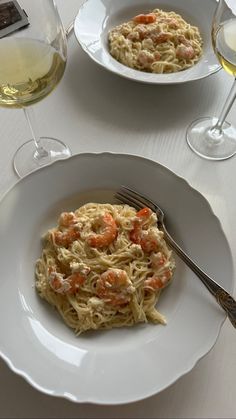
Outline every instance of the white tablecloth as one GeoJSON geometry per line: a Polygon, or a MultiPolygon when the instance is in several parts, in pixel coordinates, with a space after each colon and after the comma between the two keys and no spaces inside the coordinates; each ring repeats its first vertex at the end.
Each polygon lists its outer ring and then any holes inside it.
{"type": "MultiPolygon", "coordinates": [[[[213,162],[202,159],[193,153],[187,145],[185,138],[186,128],[191,121],[201,116],[218,115],[224,101],[233,81],[223,70],[212,76],[202,80],[177,86],[157,86],[141,84],[121,78],[102,69],[89,59],[80,47],[72,33],[69,43],[69,55],[67,68],[63,79],[55,91],[47,98],[35,107],[41,133],[61,139],[69,145],[73,153],[107,151],[135,154],[150,158],[166,166],[185,179],[206,197],[221,222],[231,248],[232,254],[236,255],[236,195],[235,190],[236,168],[236,157],[220,162],[213,162]]],[[[236,418],[236,331],[226,319],[214,348],[197,364],[193,370],[163,392],[146,400],[127,405],[108,407],[74,403],[42,394],[33,388],[22,378],[14,374],[2,360],[0,360],[0,418],[101,418],[178,418],[236,418]]],[[[0,195],[7,191],[17,180],[12,167],[12,157],[16,148],[31,136],[21,110],[0,109],[1,152],[0,157],[1,176],[0,181],[0,195]]],[[[63,23],[67,26],[77,12],[82,0],[57,0],[63,23]]],[[[236,124],[236,105],[235,103],[227,119],[236,124]]]]}

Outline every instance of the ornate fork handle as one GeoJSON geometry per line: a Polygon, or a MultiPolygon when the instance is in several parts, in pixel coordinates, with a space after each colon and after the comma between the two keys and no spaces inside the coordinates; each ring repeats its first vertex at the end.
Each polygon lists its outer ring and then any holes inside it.
{"type": "Polygon", "coordinates": [[[181,248],[174,240],[170,235],[166,229],[164,224],[162,224],[163,231],[165,235],[165,238],[170,247],[173,248],[178,255],[191,269],[195,273],[208,289],[215,298],[224,311],[226,312],[233,326],[236,328],[236,301],[218,284],[196,265],[196,264],[181,248]]]}

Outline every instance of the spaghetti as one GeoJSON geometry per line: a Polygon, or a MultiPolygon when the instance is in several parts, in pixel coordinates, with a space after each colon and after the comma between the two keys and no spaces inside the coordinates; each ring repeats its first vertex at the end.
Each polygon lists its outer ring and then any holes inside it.
{"type": "Polygon", "coordinates": [[[41,258],[36,261],[36,288],[40,296],[47,301],[58,310],[66,324],[74,330],[76,334],[92,329],[108,329],[116,327],[129,326],[142,322],[166,323],[164,316],[158,312],[155,306],[162,290],[171,280],[175,265],[171,252],[168,248],[163,237],[163,233],[157,228],[157,217],[148,207],[138,211],[127,205],[119,205],[88,203],[78,209],[74,212],[62,213],[58,221],[58,226],[48,231],[45,237],[41,258]]]}
{"type": "Polygon", "coordinates": [[[172,11],[168,12],[158,9],[154,9],[151,13],[138,15],[131,20],[112,29],[109,33],[108,38],[110,54],[118,61],[127,66],[138,70],[155,73],[171,73],[181,71],[191,67],[198,62],[202,54],[202,48],[203,42],[198,28],[189,24],[179,15],[172,11]]]}

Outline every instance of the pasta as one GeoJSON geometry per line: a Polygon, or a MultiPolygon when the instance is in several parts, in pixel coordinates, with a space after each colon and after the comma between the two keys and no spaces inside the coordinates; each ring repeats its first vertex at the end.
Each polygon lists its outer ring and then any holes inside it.
{"type": "Polygon", "coordinates": [[[127,66],[139,70],[154,73],[171,73],[181,71],[193,66],[201,58],[203,42],[198,28],[189,24],[179,15],[172,11],[168,12],[158,9],[154,9],[151,13],[136,15],[133,19],[114,28],[108,33],[108,41],[110,54],[118,61],[127,66]]]}
{"type": "Polygon", "coordinates": [[[88,203],[73,212],[65,212],[60,215],[58,222],[58,226],[48,231],[44,238],[42,254],[36,263],[36,288],[40,296],[57,309],[67,325],[73,329],[76,334],[92,329],[108,329],[116,327],[129,326],[142,322],[166,323],[165,317],[157,311],[155,307],[162,289],[169,284],[174,272],[175,264],[172,253],[168,248],[163,237],[163,233],[157,228],[157,217],[148,207],[138,211],[127,205],[119,205],[88,203]]]}

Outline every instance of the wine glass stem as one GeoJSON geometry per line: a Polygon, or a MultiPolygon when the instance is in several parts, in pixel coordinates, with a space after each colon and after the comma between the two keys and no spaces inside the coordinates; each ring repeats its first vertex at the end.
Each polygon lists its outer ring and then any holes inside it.
{"type": "Polygon", "coordinates": [[[233,104],[236,97],[236,79],[235,79],[229,94],[224,106],[222,110],[218,120],[214,128],[214,130],[219,130],[217,131],[221,132],[223,124],[233,104]]]}
{"type": "Polygon", "coordinates": [[[41,144],[41,140],[39,135],[38,132],[37,124],[34,112],[32,108],[30,107],[25,108],[24,106],[23,110],[29,126],[32,135],[34,140],[35,148],[34,158],[38,160],[48,157],[48,153],[43,147],[41,144]]]}

